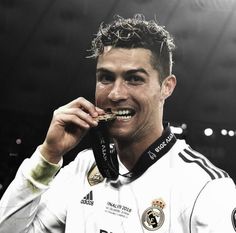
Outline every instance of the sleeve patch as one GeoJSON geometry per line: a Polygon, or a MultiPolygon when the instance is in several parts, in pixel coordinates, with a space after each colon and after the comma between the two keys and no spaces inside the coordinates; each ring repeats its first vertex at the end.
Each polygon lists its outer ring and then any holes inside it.
{"type": "Polygon", "coordinates": [[[236,208],[235,208],[232,213],[232,216],[231,216],[233,227],[236,233],[236,208]]]}

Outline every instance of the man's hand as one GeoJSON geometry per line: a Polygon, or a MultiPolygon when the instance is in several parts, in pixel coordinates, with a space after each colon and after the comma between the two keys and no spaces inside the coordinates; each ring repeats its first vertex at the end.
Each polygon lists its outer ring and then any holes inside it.
{"type": "Polygon", "coordinates": [[[98,123],[94,118],[99,115],[104,114],[103,110],[95,106],[90,102],[83,97],[79,97],[66,105],[61,107],[54,111],[53,117],[49,128],[47,134],[46,139],[40,147],[40,153],[44,156],[46,160],[52,163],[58,163],[63,155],[70,150],[76,146],[81,140],[88,130],[92,127],[96,127],[98,123]]]}

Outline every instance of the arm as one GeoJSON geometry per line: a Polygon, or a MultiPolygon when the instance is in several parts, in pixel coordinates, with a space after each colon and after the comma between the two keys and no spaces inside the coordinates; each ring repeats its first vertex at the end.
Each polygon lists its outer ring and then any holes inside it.
{"type": "MultiPolygon", "coordinates": [[[[40,155],[38,149],[31,158],[27,159],[23,162],[18,170],[17,174],[15,178],[6,191],[1,200],[0,205],[0,232],[22,232],[23,230],[27,230],[27,233],[34,226],[30,224],[34,221],[41,198],[41,195],[48,189],[50,181],[51,181],[56,173],[61,167],[61,163],[57,165],[51,164],[49,163],[40,155]]],[[[39,221],[35,221],[34,225],[40,227],[39,221]]]]}
{"type": "MultiPolygon", "coordinates": [[[[59,226],[64,223],[58,217],[56,213],[51,213],[45,204],[41,202],[41,196],[50,187],[50,183],[61,166],[62,156],[71,149],[77,145],[85,134],[91,127],[95,127],[98,123],[92,118],[104,113],[103,110],[97,108],[92,104],[83,98],[79,98],[75,100],[55,111],[45,141],[31,158],[24,161],[20,167],[14,180],[8,188],[3,197],[0,203],[0,232],[42,232],[44,228],[51,229],[63,229],[59,226]]],[[[52,232],[62,232],[61,230],[52,232]]]]}
{"type": "Polygon", "coordinates": [[[190,227],[192,233],[205,233],[209,232],[216,233],[220,233],[224,232],[231,233],[235,233],[236,231],[235,220],[236,222],[234,211],[236,207],[236,190],[234,182],[229,178],[223,178],[214,180],[206,184],[206,185],[197,198],[192,212],[190,227]]]}

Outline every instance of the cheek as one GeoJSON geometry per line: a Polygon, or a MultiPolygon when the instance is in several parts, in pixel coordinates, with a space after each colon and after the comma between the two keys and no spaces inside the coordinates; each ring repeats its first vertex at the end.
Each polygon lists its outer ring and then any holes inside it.
{"type": "Polygon", "coordinates": [[[98,106],[100,104],[98,103],[104,102],[104,101],[107,97],[108,93],[107,95],[107,89],[103,86],[98,84],[96,85],[95,94],[95,99],[98,106]]]}
{"type": "Polygon", "coordinates": [[[149,106],[152,105],[156,106],[159,105],[159,104],[161,100],[161,95],[159,90],[155,90],[157,91],[153,91],[145,92],[143,93],[147,93],[143,95],[143,99],[149,106]]]}
{"type": "Polygon", "coordinates": [[[160,98],[160,93],[153,93],[151,96],[151,94],[143,98],[143,111],[147,118],[147,119],[154,118],[158,118],[159,115],[162,110],[162,102],[160,98]]]}

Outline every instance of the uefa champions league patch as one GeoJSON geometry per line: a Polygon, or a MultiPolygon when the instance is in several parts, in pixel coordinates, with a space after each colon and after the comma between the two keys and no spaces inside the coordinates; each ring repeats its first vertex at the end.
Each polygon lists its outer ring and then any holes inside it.
{"type": "Polygon", "coordinates": [[[142,217],[142,223],[145,228],[150,231],[155,231],[159,229],[163,224],[165,219],[165,215],[163,211],[163,210],[165,206],[165,202],[161,199],[156,199],[152,201],[152,206],[146,209],[143,214],[142,217]]]}
{"type": "Polygon", "coordinates": [[[236,230],[236,208],[235,208],[232,213],[231,220],[232,218],[232,222],[235,232],[236,230]]]}

